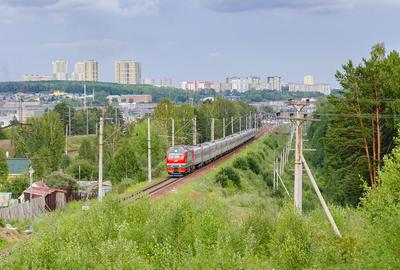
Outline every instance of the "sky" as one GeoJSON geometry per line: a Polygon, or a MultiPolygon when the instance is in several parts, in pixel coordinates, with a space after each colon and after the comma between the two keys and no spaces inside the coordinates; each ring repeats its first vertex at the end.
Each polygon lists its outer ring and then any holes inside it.
{"type": "Polygon", "coordinates": [[[251,75],[260,76],[264,81],[267,76],[278,75],[286,82],[301,82],[305,74],[312,74],[317,83],[329,83],[336,88],[335,73],[349,58],[358,63],[363,57],[367,57],[372,46],[383,41],[388,51],[400,49],[400,0],[0,0],[0,81],[18,81],[22,74],[51,74],[51,61],[58,59],[68,60],[69,73],[73,72],[73,66],[77,61],[94,59],[99,62],[100,81],[114,81],[113,62],[117,60],[134,60],[142,63],[142,78],[172,78],[176,85],[183,80],[214,81],[224,81],[226,76],[238,76],[243,78],[251,75]]]}

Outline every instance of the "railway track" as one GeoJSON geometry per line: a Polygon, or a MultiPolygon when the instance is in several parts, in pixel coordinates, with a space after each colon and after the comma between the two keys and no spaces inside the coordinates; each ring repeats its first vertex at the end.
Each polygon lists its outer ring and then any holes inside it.
{"type": "MultiPolygon", "coordinates": [[[[192,173],[183,177],[177,178],[170,178],[168,177],[156,183],[151,184],[145,187],[140,190],[127,194],[120,198],[120,202],[125,202],[134,201],[144,197],[153,197],[158,196],[170,187],[180,182],[187,182],[185,181],[192,178],[196,178],[206,172],[212,167],[219,164],[239,151],[245,147],[254,140],[251,140],[246,142],[237,148],[227,154],[204,166],[196,170],[192,173]]],[[[257,131],[255,138],[256,140],[263,135],[273,132],[277,129],[277,126],[267,126],[257,131]]]]}

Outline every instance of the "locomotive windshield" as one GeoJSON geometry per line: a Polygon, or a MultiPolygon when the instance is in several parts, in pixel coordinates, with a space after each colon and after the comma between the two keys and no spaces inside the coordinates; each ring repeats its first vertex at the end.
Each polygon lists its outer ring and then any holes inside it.
{"type": "Polygon", "coordinates": [[[184,157],[183,154],[184,153],[168,153],[169,158],[174,159],[182,159],[184,157]]]}

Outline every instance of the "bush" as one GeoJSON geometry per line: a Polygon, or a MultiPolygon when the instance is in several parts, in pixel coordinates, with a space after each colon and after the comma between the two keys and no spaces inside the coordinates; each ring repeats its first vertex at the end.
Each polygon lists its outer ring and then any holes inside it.
{"type": "Polygon", "coordinates": [[[243,157],[240,157],[236,158],[233,162],[233,167],[237,169],[244,170],[248,169],[248,164],[247,160],[243,157]]]}
{"type": "Polygon", "coordinates": [[[247,156],[247,161],[249,169],[255,173],[255,174],[259,174],[261,170],[260,171],[260,167],[257,160],[252,156],[250,155],[247,156]]]}
{"type": "Polygon", "coordinates": [[[128,188],[138,182],[132,179],[126,178],[125,178],[118,184],[117,185],[115,189],[116,190],[118,194],[120,194],[124,193],[127,189],[128,188]]]}
{"type": "Polygon", "coordinates": [[[241,186],[241,180],[240,176],[235,169],[234,169],[230,167],[226,167],[219,171],[215,178],[217,183],[218,183],[224,188],[228,186],[228,182],[232,180],[233,184],[240,188],[241,186]]]}
{"type": "Polygon", "coordinates": [[[70,176],[59,171],[57,171],[47,176],[43,179],[47,186],[51,188],[63,189],[67,188],[71,188],[75,190],[79,187],[76,180],[70,176]]]}
{"type": "Polygon", "coordinates": [[[27,176],[22,176],[11,180],[5,180],[2,184],[2,186],[1,191],[6,192],[10,192],[12,193],[12,197],[15,199],[19,197],[25,189],[29,187],[29,180],[27,176]]]}

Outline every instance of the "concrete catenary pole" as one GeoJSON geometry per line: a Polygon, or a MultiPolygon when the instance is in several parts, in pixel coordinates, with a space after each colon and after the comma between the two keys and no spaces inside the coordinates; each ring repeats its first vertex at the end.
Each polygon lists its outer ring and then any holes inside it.
{"type": "Polygon", "coordinates": [[[226,129],[225,122],[225,118],[223,118],[223,138],[227,137],[226,136],[226,129]]]}
{"type": "Polygon", "coordinates": [[[29,227],[30,232],[33,232],[33,205],[32,201],[33,183],[33,177],[34,171],[32,167],[32,166],[29,167],[29,171],[30,189],[30,193],[29,197],[30,199],[29,204],[29,208],[30,228],[29,227]]]}
{"type": "Polygon", "coordinates": [[[152,174],[151,157],[151,129],[150,124],[151,126],[150,117],[148,117],[147,126],[148,124],[148,181],[151,182],[152,180],[152,174]]]}
{"type": "Polygon", "coordinates": [[[172,134],[172,147],[176,146],[175,145],[175,123],[174,118],[171,118],[172,122],[172,131],[171,136],[172,134]]]}
{"type": "Polygon", "coordinates": [[[231,134],[235,133],[234,132],[234,117],[231,117],[231,134]]]}
{"type": "Polygon", "coordinates": [[[98,183],[98,200],[101,201],[102,201],[103,193],[103,187],[102,189],[103,183],[103,138],[104,122],[104,118],[102,117],[100,117],[99,128],[99,159],[98,178],[99,176],[98,183]]]}
{"type": "Polygon", "coordinates": [[[246,124],[245,122],[246,126],[246,131],[248,128],[248,116],[246,116],[246,124]]]}
{"type": "Polygon", "coordinates": [[[298,108],[296,111],[296,138],[295,159],[295,173],[294,194],[294,205],[297,210],[301,212],[302,210],[302,162],[301,158],[302,148],[301,125],[302,125],[300,118],[300,111],[298,108]]]}
{"type": "Polygon", "coordinates": [[[65,155],[68,155],[68,125],[66,125],[65,136],[65,155]]]}
{"type": "Polygon", "coordinates": [[[69,111],[69,125],[68,123],[69,131],[69,136],[73,135],[72,134],[71,131],[72,127],[71,122],[71,106],[68,107],[69,109],[68,113],[69,111]]]}
{"type": "Polygon", "coordinates": [[[197,143],[197,128],[196,117],[192,119],[193,123],[193,145],[196,145],[197,143]]]}
{"type": "Polygon", "coordinates": [[[212,142],[215,141],[215,132],[214,134],[215,128],[215,120],[213,117],[211,120],[211,140],[212,142]]]}
{"type": "Polygon", "coordinates": [[[241,133],[242,129],[242,123],[241,119],[243,118],[239,117],[239,130],[241,133]]]}

